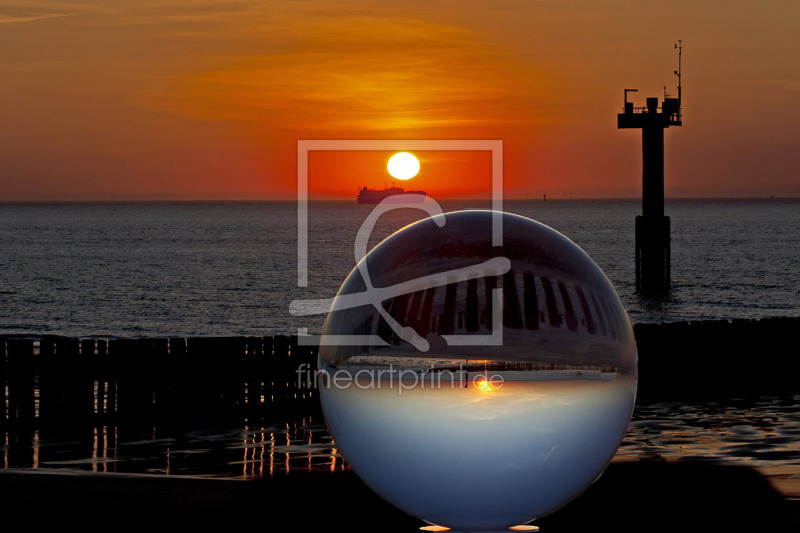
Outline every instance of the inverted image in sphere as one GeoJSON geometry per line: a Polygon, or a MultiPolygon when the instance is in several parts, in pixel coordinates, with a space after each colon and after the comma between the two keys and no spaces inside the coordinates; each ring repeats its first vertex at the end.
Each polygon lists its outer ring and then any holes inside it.
{"type": "Polygon", "coordinates": [[[325,418],[337,447],[354,470],[374,491],[402,510],[425,521],[463,531],[492,531],[535,520],[565,505],[599,477],[615,453],[628,426],[636,395],[637,357],[632,327],[614,288],[598,266],[575,243],[549,227],[518,215],[473,209],[431,217],[402,229],[375,247],[347,277],[326,320],[322,337],[336,341],[320,346],[320,394],[325,418]]]}

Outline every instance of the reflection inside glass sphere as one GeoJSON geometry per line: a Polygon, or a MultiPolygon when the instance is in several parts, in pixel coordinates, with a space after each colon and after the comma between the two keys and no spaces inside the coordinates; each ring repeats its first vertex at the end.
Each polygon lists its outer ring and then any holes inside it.
{"type": "Polygon", "coordinates": [[[319,388],[326,421],[339,450],[355,471],[379,495],[416,518],[462,531],[500,530],[537,519],[566,504],[599,477],[615,453],[627,428],[637,391],[636,349],[630,322],[613,287],[597,265],[578,246],[554,230],[529,219],[506,213],[474,210],[438,215],[405,227],[374,248],[345,281],[326,320],[320,354],[319,388]]]}

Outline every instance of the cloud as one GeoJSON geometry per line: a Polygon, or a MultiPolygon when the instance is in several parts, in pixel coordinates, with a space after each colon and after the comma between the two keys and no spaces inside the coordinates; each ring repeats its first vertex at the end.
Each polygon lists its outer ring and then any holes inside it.
{"type": "Polygon", "coordinates": [[[294,127],[311,130],[353,128],[371,131],[420,129],[492,124],[516,124],[548,120],[542,97],[551,91],[546,78],[528,65],[518,64],[508,52],[481,40],[478,34],[459,27],[398,16],[336,16],[308,26],[298,25],[293,47],[280,52],[241,58],[222,68],[188,75],[181,80],[179,89],[166,92],[158,89],[142,97],[147,103],[175,112],[208,119],[290,123],[294,127]]]}
{"type": "Polygon", "coordinates": [[[72,13],[34,13],[28,12],[26,13],[0,13],[0,24],[15,24],[57,18],[72,16],[72,13]]]}

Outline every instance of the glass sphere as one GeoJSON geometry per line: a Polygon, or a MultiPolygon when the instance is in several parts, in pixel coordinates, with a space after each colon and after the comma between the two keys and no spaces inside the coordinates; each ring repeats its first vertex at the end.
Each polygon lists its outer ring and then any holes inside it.
{"type": "Polygon", "coordinates": [[[469,210],[436,215],[405,227],[380,243],[361,261],[344,282],[327,317],[320,348],[318,388],[326,421],[337,447],[357,475],[380,496],[411,515],[428,522],[462,531],[498,531],[539,518],[568,503],[599,477],[616,452],[626,430],[636,398],[637,356],[632,327],[617,294],[602,271],[581,248],[557,231],[523,216],[483,210],[469,210]]]}

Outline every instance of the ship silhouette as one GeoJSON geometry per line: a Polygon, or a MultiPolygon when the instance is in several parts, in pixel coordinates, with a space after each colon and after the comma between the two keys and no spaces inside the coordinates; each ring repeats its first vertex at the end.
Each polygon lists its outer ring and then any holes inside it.
{"type": "Polygon", "coordinates": [[[405,194],[413,194],[426,196],[426,192],[421,190],[411,191],[405,191],[402,187],[398,187],[393,184],[390,188],[384,188],[383,190],[369,189],[365,186],[360,190],[356,200],[360,204],[376,204],[380,202],[384,199],[390,196],[405,194]]]}

